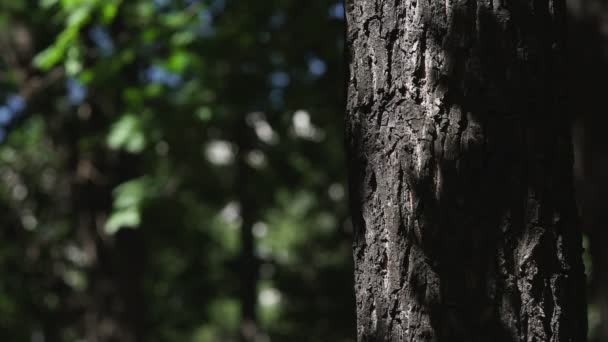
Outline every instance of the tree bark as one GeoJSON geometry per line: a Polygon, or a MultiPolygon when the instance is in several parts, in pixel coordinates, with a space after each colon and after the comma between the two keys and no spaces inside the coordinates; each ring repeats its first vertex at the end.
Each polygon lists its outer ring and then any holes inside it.
{"type": "Polygon", "coordinates": [[[346,3],[349,70],[348,86],[347,127],[354,236],[355,279],[359,341],[552,341],[586,342],[585,276],[581,258],[582,248],[572,183],[572,152],[568,118],[564,110],[564,33],[565,7],[560,0],[421,0],[351,0],[346,3]]]}

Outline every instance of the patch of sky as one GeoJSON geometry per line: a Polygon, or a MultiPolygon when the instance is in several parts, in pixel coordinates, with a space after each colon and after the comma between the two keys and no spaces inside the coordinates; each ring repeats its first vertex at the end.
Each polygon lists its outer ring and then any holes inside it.
{"type": "Polygon", "coordinates": [[[344,20],[344,15],[345,11],[344,6],[342,2],[340,2],[335,4],[329,9],[328,14],[330,18],[341,20],[344,20]]]}
{"type": "MultiPolygon", "coordinates": [[[[8,96],[4,105],[0,106],[0,125],[4,126],[10,123],[14,118],[16,116],[22,112],[26,108],[26,103],[24,99],[20,95],[12,94],[8,96]]],[[[2,128],[2,134],[4,131],[2,128]]]]}
{"type": "Polygon", "coordinates": [[[9,123],[12,119],[14,115],[12,111],[6,106],[1,106],[0,109],[0,125],[5,125],[9,123]]]}
{"type": "Polygon", "coordinates": [[[68,101],[73,105],[78,105],[82,103],[86,97],[87,93],[87,89],[85,85],[73,78],[68,78],[66,81],[66,86],[68,101]]]}
{"type": "Polygon", "coordinates": [[[17,114],[21,112],[25,109],[26,103],[23,97],[22,96],[13,94],[14,95],[9,95],[6,102],[6,106],[13,112],[17,114]]]}
{"type": "Polygon", "coordinates": [[[289,76],[286,72],[282,71],[276,71],[270,74],[270,82],[273,87],[278,88],[284,88],[288,86],[290,82],[290,78],[289,76]]]}
{"type": "Polygon", "coordinates": [[[308,69],[311,74],[318,77],[322,75],[326,72],[327,68],[326,63],[321,59],[316,57],[312,57],[308,59],[308,69]]]}
{"type": "Polygon", "coordinates": [[[89,31],[89,36],[96,45],[99,50],[103,56],[107,56],[111,55],[114,51],[114,44],[112,39],[108,33],[103,27],[97,25],[92,27],[89,31]]]}
{"type": "Polygon", "coordinates": [[[213,17],[212,12],[208,9],[204,9],[199,12],[198,17],[200,22],[200,26],[199,31],[201,35],[206,37],[212,35],[214,32],[213,21],[213,17]]]}
{"type": "Polygon", "coordinates": [[[170,72],[164,68],[160,66],[156,65],[152,65],[146,70],[145,75],[146,80],[150,82],[155,83],[162,84],[173,88],[181,84],[182,80],[181,76],[177,74],[170,72]]]}

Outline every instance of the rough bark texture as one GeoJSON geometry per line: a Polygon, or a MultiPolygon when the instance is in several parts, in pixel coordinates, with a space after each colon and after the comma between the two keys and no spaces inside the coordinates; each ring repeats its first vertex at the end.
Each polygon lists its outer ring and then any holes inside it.
{"type": "Polygon", "coordinates": [[[351,196],[355,232],[354,251],[359,341],[523,341],[586,341],[586,318],[582,251],[572,184],[572,156],[568,117],[564,114],[563,91],[565,8],[560,0],[351,0],[346,2],[349,69],[347,131],[350,156],[351,196]]]}

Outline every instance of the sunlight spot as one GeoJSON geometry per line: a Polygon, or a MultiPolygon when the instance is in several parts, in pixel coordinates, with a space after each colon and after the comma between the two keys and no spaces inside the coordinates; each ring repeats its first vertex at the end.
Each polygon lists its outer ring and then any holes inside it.
{"type": "Polygon", "coordinates": [[[221,210],[220,215],[225,222],[228,223],[236,224],[240,223],[241,219],[240,212],[240,206],[237,202],[231,201],[221,210]]]}
{"type": "Polygon", "coordinates": [[[266,236],[268,231],[268,226],[263,222],[257,222],[253,225],[252,229],[253,235],[258,238],[262,238],[266,236]]]}
{"type": "Polygon", "coordinates": [[[66,258],[73,263],[78,266],[84,267],[90,265],[94,260],[88,255],[86,251],[76,245],[70,244],[65,248],[64,253],[66,258]]]}
{"type": "Polygon", "coordinates": [[[323,136],[322,132],[316,127],[312,124],[310,114],[307,110],[297,110],[294,114],[292,118],[293,130],[296,136],[305,139],[309,140],[318,141],[322,140],[323,136]]]}
{"type": "Polygon", "coordinates": [[[266,120],[263,113],[259,112],[253,112],[248,114],[246,120],[249,125],[254,128],[257,137],[262,141],[268,144],[275,144],[278,140],[278,136],[271,126],[266,120]]]}
{"type": "Polygon", "coordinates": [[[206,156],[210,163],[217,165],[227,165],[231,164],[234,160],[235,156],[234,148],[229,142],[220,140],[216,140],[211,142],[207,144],[205,152],[206,156]]]}
{"type": "Polygon", "coordinates": [[[263,260],[272,258],[273,252],[271,247],[266,245],[258,244],[256,247],[255,251],[256,257],[263,260]]]}
{"type": "Polygon", "coordinates": [[[27,197],[28,193],[28,191],[26,187],[22,184],[16,184],[12,190],[12,194],[14,199],[18,200],[16,201],[21,201],[25,199],[27,197]]]}
{"type": "Polygon", "coordinates": [[[310,116],[308,112],[304,110],[299,110],[294,113],[293,119],[293,123],[294,127],[296,130],[296,132],[300,132],[302,134],[306,134],[311,128],[311,123],[310,116]]]}
{"type": "Polygon", "coordinates": [[[331,199],[335,201],[339,201],[343,199],[345,194],[345,191],[343,186],[339,183],[335,183],[330,186],[328,190],[328,194],[331,199]]]}
{"type": "Polygon", "coordinates": [[[247,154],[247,163],[252,167],[256,169],[258,169],[262,168],[267,165],[266,164],[266,158],[265,154],[261,151],[256,149],[251,151],[247,154]]]}
{"type": "Polygon", "coordinates": [[[258,300],[261,306],[265,306],[265,307],[278,305],[281,300],[281,296],[280,292],[276,289],[272,288],[267,288],[261,290],[258,297],[258,300]]]}
{"type": "Polygon", "coordinates": [[[38,220],[36,218],[31,212],[28,212],[20,218],[24,229],[30,231],[31,231],[35,230],[38,224],[38,220]]]}

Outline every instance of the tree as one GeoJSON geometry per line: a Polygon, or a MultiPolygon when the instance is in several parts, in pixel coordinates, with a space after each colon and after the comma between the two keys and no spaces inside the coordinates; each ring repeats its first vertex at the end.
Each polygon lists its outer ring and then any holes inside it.
{"type": "Polygon", "coordinates": [[[608,18],[608,7],[605,2],[596,0],[569,0],[568,45],[568,90],[569,110],[576,115],[573,124],[573,139],[575,151],[575,185],[583,232],[587,238],[586,244],[588,267],[587,271],[588,285],[589,341],[608,341],[608,252],[605,246],[608,241],[608,232],[605,227],[607,216],[604,200],[608,194],[608,182],[605,175],[608,170],[608,144],[604,138],[603,92],[605,80],[608,76],[608,59],[605,53],[608,42],[608,33],[602,29],[608,18]]]}
{"type": "Polygon", "coordinates": [[[347,3],[347,41],[349,65],[347,117],[347,138],[350,168],[351,206],[354,228],[355,285],[359,341],[586,341],[585,283],[581,242],[572,183],[572,153],[568,118],[564,109],[564,82],[560,70],[564,70],[565,7],[562,1],[401,1],[377,3],[371,0],[352,0],[347,3]]]}

